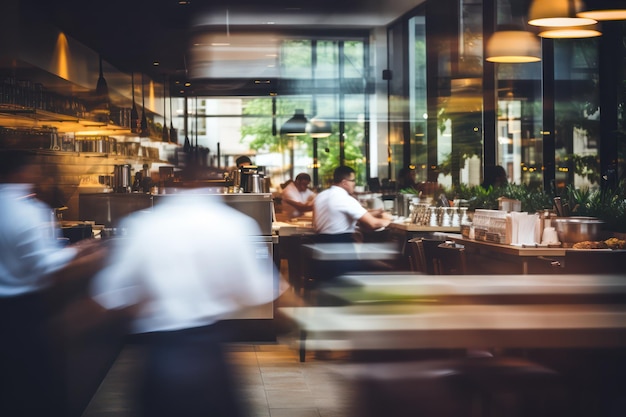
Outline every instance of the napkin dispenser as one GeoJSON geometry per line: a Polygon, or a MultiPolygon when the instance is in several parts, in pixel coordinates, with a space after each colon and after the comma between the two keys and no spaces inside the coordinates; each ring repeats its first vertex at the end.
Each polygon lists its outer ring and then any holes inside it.
{"type": "Polygon", "coordinates": [[[537,214],[531,214],[524,212],[512,212],[507,215],[506,240],[507,243],[515,245],[534,245],[540,242],[541,235],[540,220],[540,216],[537,214]]]}

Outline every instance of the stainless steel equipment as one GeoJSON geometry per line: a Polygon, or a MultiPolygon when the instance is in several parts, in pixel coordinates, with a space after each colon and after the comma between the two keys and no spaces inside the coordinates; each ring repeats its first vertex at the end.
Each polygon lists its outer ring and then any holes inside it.
{"type": "Polygon", "coordinates": [[[131,180],[131,164],[124,164],[122,165],[114,165],[114,191],[117,193],[129,193],[131,190],[132,181],[131,180]]]}
{"type": "Polygon", "coordinates": [[[588,241],[594,241],[599,239],[601,235],[601,229],[604,223],[603,221],[595,217],[573,216],[571,217],[558,217],[551,220],[557,232],[560,241],[567,246],[577,242],[588,241]]]}

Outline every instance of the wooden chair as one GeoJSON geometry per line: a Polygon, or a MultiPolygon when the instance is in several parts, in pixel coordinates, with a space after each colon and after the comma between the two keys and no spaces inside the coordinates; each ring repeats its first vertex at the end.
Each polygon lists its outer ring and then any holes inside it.
{"type": "Polygon", "coordinates": [[[467,269],[465,249],[462,245],[444,243],[437,246],[435,250],[435,273],[439,275],[463,275],[467,273],[467,269]]]}
{"type": "Polygon", "coordinates": [[[423,238],[421,241],[421,246],[423,249],[423,254],[425,262],[425,273],[433,275],[439,274],[439,261],[438,246],[445,242],[445,240],[437,239],[429,239],[423,238]]]}
{"type": "Polygon", "coordinates": [[[424,272],[433,275],[446,275],[467,274],[467,267],[465,249],[463,246],[437,239],[415,238],[408,241],[411,249],[410,256],[411,267],[413,271],[424,272]]]}
{"type": "Polygon", "coordinates": [[[426,272],[426,259],[424,255],[424,251],[422,242],[422,238],[413,238],[408,240],[409,254],[409,261],[410,267],[413,272],[426,272]]]}

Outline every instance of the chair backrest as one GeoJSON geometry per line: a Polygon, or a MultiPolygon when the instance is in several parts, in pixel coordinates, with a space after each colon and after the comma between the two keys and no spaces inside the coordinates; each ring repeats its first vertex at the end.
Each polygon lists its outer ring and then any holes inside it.
{"type": "Polygon", "coordinates": [[[466,256],[464,247],[460,245],[443,243],[436,247],[436,273],[440,275],[463,275],[467,273],[466,256]]]}
{"type": "Polygon", "coordinates": [[[425,271],[429,274],[439,274],[439,256],[437,250],[437,248],[440,244],[445,243],[445,240],[437,239],[427,239],[425,238],[421,240],[421,244],[423,249],[423,253],[425,266],[425,271]]]}
{"type": "Polygon", "coordinates": [[[424,251],[422,242],[423,238],[413,238],[408,240],[409,254],[409,260],[410,266],[412,271],[417,272],[427,272],[426,263],[426,259],[424,255],[424,251]]]}

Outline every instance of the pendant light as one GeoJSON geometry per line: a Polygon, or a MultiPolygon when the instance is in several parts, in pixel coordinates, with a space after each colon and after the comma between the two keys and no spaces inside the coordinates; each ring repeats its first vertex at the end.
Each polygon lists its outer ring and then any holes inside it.
{"type": "Polygon", "coordinates": [[[276,109],[277,105],[276,101],[276,97],[277,96],[273,95],[271,105],[272,103],[272,123],[271,128],[272,136],[276,136],[277,135],[276,114],[276,109]]]}
{"type": "Polygon", "coordinates": [[[626,20],[626,2],[623,0],[594,0],[592,5],[584,7],[583,10],[577,13],[577,17],[590,18],[598,21],[617,20],[626,20]]]}
{"type": "Polygon", "coordinates": [[[332,129],[331,122],[325,119],[316,116],[309,120],[306,126],[306,133],[315,138],[322,138],[329,137],[332,133],[332,129]]]}
{"type": "Polygon", "coordinates": [[[135,134],[139,133],[139,118],[136,106],[135,99],[134,71],[131,75],[132,101],[132,106],[130,114],[130,125],[131,133],[135,133],[135,134]]]}
{"type": "Polygon", "coordinates": [[[171,90],[171,86],[168,79],[168,86],[170,90],[170,129],[169,133],[170,141],[173,143],[178,143],[178,137],[177,130],[174,128],[173,123],[172,101],[171,90]]]}
{"type": "Polygon", "coordinates": [[[306,134],[307,120],[304,114],[304,109],[296,109],[293,116],[285,122],[282,126],[280,131],[281,135],[294,136],[301,136],[306,134]]]}
{"type": "Polygon", "coordinates": [[[528,16],[528,24],[535,26],[541,26],[557,28],[560,27],[572,27],[590,25],[597,23],[596,19],[580,17],[576,15],[583,10],[585,6],[582,0],[533,0],[530,6],[528,16]]]}
{"type": "Polygon", "coordinates": [[[162,141],[165,142],[169,142],[169,137],[167,125],[166,120],[166,115],[167,111],[166,106],[167,102],[166,101],[167,98],[166,93],[166,80],[164,80],[163,87],[163,118],[162,137],[162,141]]]}
{"type": "Polygon", "coordinates": [[[144,83],[143,76],[143,72],[141,75],[141,82],[142,104],[142,113],[140,125],[140,137],[148,137],[149,135],[147,120],[145,106],[144,83]]]}
{"type": "Polygon", "coordinates": [[[102,56],[100,54],[99,59],[99,77],[97,83],[95,94],[96,98],[95,100],[95,104],[92,111],[96,116],[97,120],[103,122],[108,123],[110,112],[109,97],[108,86],[103,74],[102,56]]]}
{"type": "Polygon", "coordinates": [[[490,62],[501,63],[526,63],[537,62],[541,60],[541,46],[539,40],[533,33],[524,30],[514,25],[501,25],[492,35],[487,42],[485,59],[490,62]]]}
{"type": "Polygon", "coordinates": [[[545,28],[537,34],[543,38],[561,39],[588,38],[600,36],[603,34],[598,29],[598,25],[587,25],[583,26],[562,27],[552,28],[545,28]]]}

